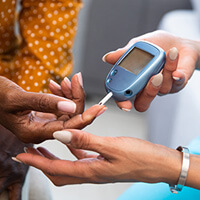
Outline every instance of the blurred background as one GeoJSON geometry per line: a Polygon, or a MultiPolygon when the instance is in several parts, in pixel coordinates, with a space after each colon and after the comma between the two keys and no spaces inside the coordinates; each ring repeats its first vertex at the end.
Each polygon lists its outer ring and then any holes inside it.
{"type": "MultiPolygon", "coordinates": [[[[193,39],[199,39],[200,13],[197,9],[200,9],[199,0],[125,0],[83,0],[84,6],[81,11],[79,17],[79,25],[74,47],[74,53],[75,65],[73,73],[81,71],[84,79],[84,86],[87,96],[86,108],[98,103],[105,94],[104,83],[105,77],[112,66],[105,63],[101,60],[102,56],[108,52],[124,46],[132,38],[139,35],[159,29],[163,29],[181,36],[193,39]]],[[[177,145],[187,145],[192,139],[198,135],[198,120],[200,116],[200,111],[198,105],[200,98],[197,94],[199,81],[199,74],[195,72],[194,76],[184,90],[178,94],[161,97],[156,98],[148,112],[142,113],[138,113],[134,109],[130,112],[126,113],[118,109],[112,99],[107,104],[108,109],[102,116],[98,117],[94,123],[84,130],[94,134],[104,136],[128,136],[142,138],[157,143],[163,144],[174,148],[177,145]]],[[[114,200],[132,184],[126,183],[100,185],[94,185],[90,184],[60,187],[56,187],[45,179],[43,184],[40,185],[35,192],[41,191],[44,185],[48,182],[50,187],[50,192],[53,200],[64,200],[68,199],[73,200],[100,200],[104,199],[114,200]]],[[[47,147],[51,152],[64,159],[74,159],[64,145],[60,144],[55,141],[47,141],[40,145],[47,147]]],[[[38,177],[42,180],[44,178],[41,173],[37,171],[38,177]]],[[[41,199],[43,199],[45,193],[41,192],[41,199]]]]}

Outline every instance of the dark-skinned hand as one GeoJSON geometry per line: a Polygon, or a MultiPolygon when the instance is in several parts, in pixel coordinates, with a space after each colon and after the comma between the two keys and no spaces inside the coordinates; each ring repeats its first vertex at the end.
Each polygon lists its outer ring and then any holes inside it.
{"type": "MultiPolygon", "coordinates": [[[[64,82],[61,83],[63,90],[62,95],[69,97],[70,94],[70,99],[65,98],[50,94],[34,93],[25,91],[21,88],[11,81],[3,77],[0,77],[0,124],[2,125],[16,135],[22,142],[29,143],[39,143],[45,140],[49,139],[53,139],[52,133],[56,131],[68,128],[74,128],[81,129],[89,124],[101,113],[105,110],[105,106],[94,105],[83,113],[84,107],[84,100],[85,96],[83,88],[81,84],[80,77],[80,73],[75,75],[74,75],[70,83],[71,85],[71,90],[68,91],[67,87],[64,82]]],[[[58,91],[57,89],[54,91],[58,91]]]]}

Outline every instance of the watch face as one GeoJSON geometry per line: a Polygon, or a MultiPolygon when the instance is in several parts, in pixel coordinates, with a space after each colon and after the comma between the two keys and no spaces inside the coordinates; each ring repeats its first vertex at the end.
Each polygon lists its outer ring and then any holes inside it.
{"type": "Polygon", "coordinates": [[[153,55],[147,52],[136,47],[135,47],[128,53],[118,65],[123,68],[131,72],[136,75],[138,75],[144,68],[154,57],[153,55]]]}

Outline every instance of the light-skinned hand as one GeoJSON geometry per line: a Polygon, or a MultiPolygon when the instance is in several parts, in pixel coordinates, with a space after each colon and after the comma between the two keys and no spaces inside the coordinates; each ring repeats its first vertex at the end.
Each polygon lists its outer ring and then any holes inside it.
{"type": "MultiPolygon", "coordinates": [[[[139,93],[136,97],[134,102],[134,106],[138,111],[142,112],[147,110],[150,104],[155,97],[156,96],[155,91],[157,88],[157,92],[161,95],[165,95],[166,94],[179,92],[185,86],[192,75],[195,69],[199,64],[200,44],[199,42],[186,39],[178,37],[169,33],[162,31],[154,31],[156,32],[149,33],[132,39],[126,46],[115,51],[109,52],[103,57],[103,61],[109,63],[113,65],[133,44],[141,40],[150,42],[159,46],[164,49],[167,55],[166,63],[162,72],[163,76],[163,81],[160,80],[160,85],[155,88],[152,84],[152,79],[155,77],[152,77],[144,90],[139,93]]],[[[132,106],[130,101],[123,102],[117,103],[120,108],[124,110],[131,110],[132,106]]]]}
{"type": "Polygon", "coordinates": [[[63,143],[68,147],[77,160],[73,161],[67,160],[61,160],[44,148],[40,147],[36,149],[32,148],[28,148],[26,153],[19,154],[17,157],[17,161],[27,164],[42,170],[45,174],[55,185],[59,186],[71,184],[92,183],[100,184],[101,183],[128,182],[132,182],[139,181],[153,183],[159,182],[176,183],[180,173],[182,156],[180,152],[160,145],[156,145],[143,140],[129,137],[104,137],[96,136],[80,130],[67,130],[54,133],[54,138],[63,143]],[[88,150],[93,152],[89,153],[88,154],[88,150]]]}

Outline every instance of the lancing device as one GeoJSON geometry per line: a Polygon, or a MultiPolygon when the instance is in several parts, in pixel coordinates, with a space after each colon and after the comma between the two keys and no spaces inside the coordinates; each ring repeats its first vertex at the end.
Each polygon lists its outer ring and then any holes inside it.
{"type": "Polygon", "coordinates": [[[144,41],[139,41],[129,48],[120,58],[112,68],[108,74],[105,83],[105,87],[108,94],[98,103],[101,105],[105,104],[112,96],[116,101],[124,101],[128,100],[132,98],[140,91],[144,88],[149,80],[152,76],[157,74],[161,71],[164,66],[166,58],[166,55],[163,49],[151,43],[144,41]]]}

